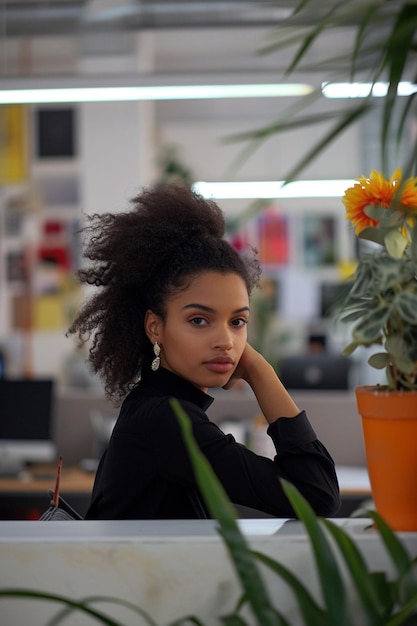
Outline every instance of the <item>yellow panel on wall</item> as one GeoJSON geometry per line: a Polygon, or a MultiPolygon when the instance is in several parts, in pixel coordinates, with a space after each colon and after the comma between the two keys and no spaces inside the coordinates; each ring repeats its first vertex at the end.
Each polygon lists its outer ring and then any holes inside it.
{"type": "Polygon", "coordinates": [[[5,105],[0,107],[0,184],[14,184],[25,182],[28,177],[28,130],[27,107],[23,105],[5,105]]]}
{"type": "Polygon", "coordinates": [[[63,300],[61,294],[53,294],[49,295],[41,295],[34,298],[34,315],[33,326],[35,330],[49,331],[58,330],[63,328],[65,324],[65,320],[63,312],[63,300]]]}

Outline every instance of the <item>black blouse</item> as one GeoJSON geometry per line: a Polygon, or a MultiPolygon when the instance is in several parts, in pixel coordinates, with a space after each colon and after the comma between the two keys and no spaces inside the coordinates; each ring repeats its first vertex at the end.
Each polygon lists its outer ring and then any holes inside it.
{"type": "Polygon", "coordinates": [[[177,398],[191,420],[194,436],[201,450],[206,456],[233,503],[260,510],[277,517],[294,517],[294,513],[277,478],[282,477],[293,483],[309,502],[317,514],[329,517],[337,511],[340,505],[339,489],[333,461],[325,447],[318,439],[304,412],[293,418],[281,417],[268,426],[267,432],[274,444],[277,453],[274,460],[257,455],[234,439],[232,435],[223,433],[217,425],[210,421],[205,412],[214,399],[174,373],[160,367],[157,372],[148,373],[124,400],[107,449],[100,462],[86,519],[185,519],[205,516],[195,507],[199,505],[199,492],[177,419],[169,402],[172,397],[177,398]]]}

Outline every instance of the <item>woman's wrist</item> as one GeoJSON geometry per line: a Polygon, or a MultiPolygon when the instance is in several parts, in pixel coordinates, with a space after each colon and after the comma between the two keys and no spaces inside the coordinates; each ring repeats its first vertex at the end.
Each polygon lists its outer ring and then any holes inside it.
{"type": "Polygon", "coordinates": [[[268,423],[272,423],[281,417],[294,417],[300,413],[300,410],[286,389],[281,382],[274,368],[260,354],[259,357],[252,360],[248,366],[246,372],[246,381],[252,389],[257,399],[259,405],[268,423]]]}

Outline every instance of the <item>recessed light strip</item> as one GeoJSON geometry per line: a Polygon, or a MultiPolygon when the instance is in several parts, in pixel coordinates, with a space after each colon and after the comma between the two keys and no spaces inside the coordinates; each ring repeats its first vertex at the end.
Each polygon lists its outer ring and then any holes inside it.
{"type": "Polygon", "coordinates": [[[219,199],[262,199],[285,198],[309,198],[342,197],[346,189],[355,183],[353,179],[340,179],[338,180],[305,180],[295,181],[284,185],[284,181],[254,181],[232,182],[213,182],[199,181],[193,184],[193,188],[196,192],[207,198],[219,199]]]}
{"type": "Polygon", "coordinates": [[[258,84],[247,84],[175,85],[146,86],[82,87],[42,88],[2,89],[0,84],[0,104],[60,103],[129,101],[211,99],[218,98],[252,98],[301,96],[312,92],[312,87],[306,84],[276,84],[272,83],[258,84]]]}
{"type": "MultiPolygon", "coordinates": [[[[388,83],[384,82],[371,83],[359,82],[350,83],[348,82],[332,83],[323,83],[321,87],[323,95],[328,98],[364,98],[369,96],[370,94],[374,97],[382,97],[386,96],[388,89],[388,83]]],[[[404,82],[399,83],[397,91],[397,96],[408,96],[417,92],[417,85],[410,82],[404,82]]]]}

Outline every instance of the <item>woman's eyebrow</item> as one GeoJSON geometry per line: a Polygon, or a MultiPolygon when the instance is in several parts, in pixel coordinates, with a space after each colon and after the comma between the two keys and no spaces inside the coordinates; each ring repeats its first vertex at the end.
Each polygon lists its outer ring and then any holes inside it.
{"type": "MultiPolygon", "coordinates": [[[[185,305],[182,309],[182,310],[189,309],[199,309],[208,312],[214,313],[215,311],[216,310],[211,307],[209,307],[205,305],[197,303],[192,303],[185,305]]],[[[233,311],[233,314],[241,313],[250,311],[249,306],[245,306],[240,308],[233,311]]]]}

